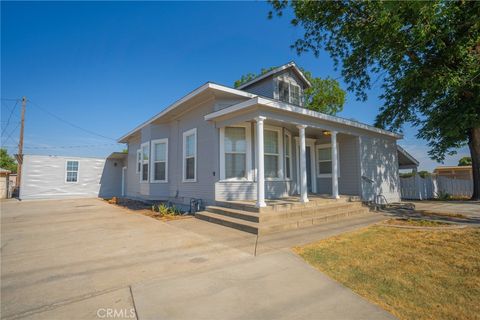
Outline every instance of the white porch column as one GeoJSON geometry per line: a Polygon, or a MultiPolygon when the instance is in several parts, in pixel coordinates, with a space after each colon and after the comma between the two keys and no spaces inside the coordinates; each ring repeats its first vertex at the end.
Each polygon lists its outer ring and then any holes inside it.
{"type": "Polygon", "coordinates": [[[265,188],[264,165],[264,123],[265,117],[260,116],[255,118],[256,122],[256,136],[257,140],[256,147],[256,153],[257,175],[257,198],[256,207],[260,208],[261,207],[266,207],[265,198],[265,188]]]}
{"type": "Polygon", "coordinates": [[[305,131],[306,125],[300,125],[296,127],[299,129],[300,145],[299,147],[300,151],[300,201],[304,203],[309,202],[307,194],[308,192],[307,185],[307,181],[306,158],[306,146],[305,131]]]}
{"type": "Polygon", "coordinates": [[[337,139],[337,132],[332,130],[331,135],[331,143],[332,171],[332,197],[336,199],[340,198],[339,197],[338,186],[338,160],[337,139]]]}

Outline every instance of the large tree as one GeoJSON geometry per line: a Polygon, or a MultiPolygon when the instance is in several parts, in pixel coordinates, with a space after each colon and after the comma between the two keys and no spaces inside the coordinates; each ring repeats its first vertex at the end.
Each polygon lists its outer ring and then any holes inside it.
{"type": "MultiPolygon", "coordinates": [[[[346,93],[339,85],[338,81],[329,78],[323,79],[318,77],[314,77],[311,72],[301,69],[301,70],[312,86],[304,91],[305,107],[311,110],[317,111],[328,114],[333,115],[343,110],[345,100],[346,93]]],[[[236,88],[249,81],[278,67],[270,67],[268,68],[262,68],[260,74],[250,73],[246,74],[234,82],[234,87],[236,88]]]]}
{"type": "Polygon", "coordinates": [[[399,132],[407,122],[418,128],[417,137],[428,141],[430,158],[443,162],[446,155],[455,154],[458,148],[468,145],[472,160],[474,183],[472,199],[480,200],[480,1],[412,1],[398,2],[376,1],[282,1],[272,0],[272,14],[282,15],[284,9],[291,8],[295,16],[291,23],[304,29],[303,37],[295,41],[292,47],[296,49],[298,54],[311,51],[317,56],[322,48],[329,53],[352,91],[362,100],[366,99],[366,93],[377,81],[381,81],[383,92],[380,97],[384,102],[376,119],[376,126],[399,132]]]}

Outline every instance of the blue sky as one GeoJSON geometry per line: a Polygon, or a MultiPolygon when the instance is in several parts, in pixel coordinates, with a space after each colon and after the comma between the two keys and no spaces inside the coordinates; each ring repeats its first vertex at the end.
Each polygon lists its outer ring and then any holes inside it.
{"type": "MultiPolygon", "coordinates": [[[[341,74],[333,69],[333,63],[328,54],[322,53],[317,59],[311,54],[298,55],[288,46],[303,33],[290,25],[288,16],[267,20],[269,5],[262,2],[140,2],[89,2],[85,3],[59,2],[1,2],[1,91],[2,99],[26,96],[32,102],[27,104],[25,142],[25,153],[88,156],[104,156],[123,147],[112,141],[77,129],[48,114],[44,109],[76,125],[107,137],[118,138],[190,91],[208,81],[230,85],[244,73],[257,72],[263,67],[276,66],[293,60],[316,76],[337,78],[341,74]]],[[[345,107],[340,116],[372,124],[381,102],[378,98],[381,82],[370,91],[368,102],[358,102],[352,93],[348,93],[345,107]]],[[[2,126],[2,144],[14,153],[18,138],[19,105],[14,108],[11,119],[7,122],[16,101],[2,100],[1,118],[2,126]]],[[[415,138],[416,129],[405,127],[405,139],[399,142],[421,162],[421,168],[431,170],[438,164],[428,159],[426,142],[415,138]]],[[[468,154],[468,149],[462,148],[458,155],[448,158],[444,163],[456,165],[460,157],[468,154]]]]}

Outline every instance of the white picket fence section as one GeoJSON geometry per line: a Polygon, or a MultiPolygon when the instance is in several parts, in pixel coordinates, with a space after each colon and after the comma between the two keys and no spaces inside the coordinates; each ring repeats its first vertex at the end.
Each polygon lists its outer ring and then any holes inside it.
{"type": "Polygon", "coordinates": [[[400,178],[401,194],[402,199],[421,200],[436,198],[439,193],[447,193],[453,196],[460,196],[471,197],[473,190],[473,180],[453,179],[447,177],[437,176],[431,176],[423,178],[417,175],[407,178],[400,178]]]}

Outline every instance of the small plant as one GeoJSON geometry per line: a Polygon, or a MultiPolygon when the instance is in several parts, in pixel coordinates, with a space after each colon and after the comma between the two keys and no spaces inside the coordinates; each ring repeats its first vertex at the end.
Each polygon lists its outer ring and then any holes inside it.
{"type": "Polygon", "coordinates": [[[439,193],[436,193],[437,197],[437,199],[442,200],[451,200],[452,198],[452,197],[449,193],[441,191],[437,192],[439,193]]]}

